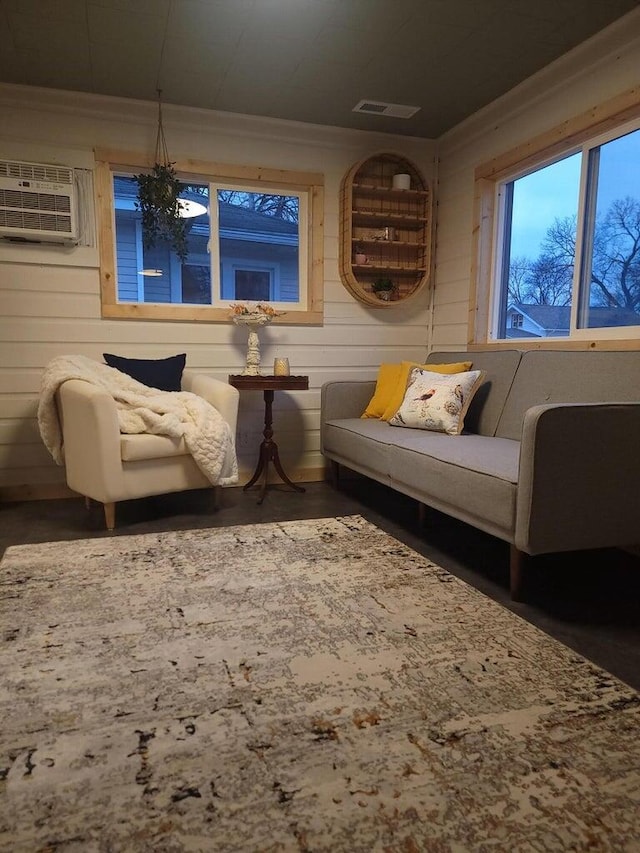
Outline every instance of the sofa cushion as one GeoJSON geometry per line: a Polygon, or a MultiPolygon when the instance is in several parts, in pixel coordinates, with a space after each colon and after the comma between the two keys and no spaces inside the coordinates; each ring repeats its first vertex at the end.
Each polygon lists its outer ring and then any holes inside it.
{"type": "Polygon", "coordinates": [[[520,350],[494,350],[492,351],[480,351],[471,353],[458,351],[449,352],[437,351],[431,352],[426,361],[427,365],[431,362],[461,361],[465,358],[473,358],[473,369],[480,369],[486,371],[486,377],[484,382],[475,394],[465,417],[465,431],[487,436],[494,436],[509,393],[522,355],[520,350]]]}
{"type": "Polygon", "coordinates": [[[475,393],[483,381],[485,374],[482,370],[467,371],[451,375],[436,373],[415,366],[411,371],[403,401],[395,415],[389,421],[390,426],[401,426],[445,433],[451,435],[459,435],[462,431],[466,412],[475,393]]]}
{"type": "Polygon", "coordinates": [[[459,440],[445,434],[395,428],[395,432],[403,433],[403,440],[397,443],[389,457],[388,482],[395,488],[445,513],[506,540],[511,539],[516,511],[520,442],[479,435],[463,435],[459,440]]]}
{"type": "Polygon", "coordinates": [[[396,432],[387,423],[379,419],[339,418],[339,419],[325,421],[323,428],[323,451],[341,460],[353,469],[380,479],[376,476],[379,472],[384,479],[389,466],[388,458],[392,440],[390,433],[396,432]]]}
{"type": "Polygon", "coordinates": [[[382,420],[351,418],[328,420],[325,424],[325,447],[330,456],[350,468],[502,538],[508,539],[514,524],[519,463],[520,442],[465,433],[458,441],[445,434],[392,426],[382,420]],[[460,494],[465,496],[463,510],[460,503],[460,494]]]}
{"type": "Polygon", "coordinates": [[[108,353],[103,353],[103,357],[107,365],[117,369],[145,385],[165,391],[180,391],[183,371],[186,363],[186,354],[184,353],[161,359],[136,359],[119,356],[108,353]]]}
{"type": "MultiPolygon", "coordinates": [[[[464,433],[460,441],[452,441],[448,435],[404,428],[391,427],[387,422],[354,418],[328,420],[326,443],[328,452],[342,458],[351,458],[358,463],[358,469],[365,467],[378,469],[387,477],[392,469],[386,467],[386,462],[396,450],[408,450],[421,456],[434,458],[457,467],[465,468],[515,484],[518,479],[520,442],[464,433]]],[[[423,469],[417,466],[415,477],[423,477],[423,469]]]]}
{"type": "MultiPolygon", "coordinates": [[[[505,405],[496,434],[508,438],[520,440],[525,411],[533,406],[542,404],[567,403],[640,402],[640,362],[637,351],[583,351],[579,352],[534,350],[523,353],[512,388],[505,405]]],[[[595,443],[599,437],[594,436],[595,443]]]]}
{"type": "Polygon", "coordinates": [[[188,455],[189,453],[183,438],[176,439],[165,435],[144,434],[120,434],[120,444],[121,460],[128,462],[155,459],[172,456],[188,455]]]}

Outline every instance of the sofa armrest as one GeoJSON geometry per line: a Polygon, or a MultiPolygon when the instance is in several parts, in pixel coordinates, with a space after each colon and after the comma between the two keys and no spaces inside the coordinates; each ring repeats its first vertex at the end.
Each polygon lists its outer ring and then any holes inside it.
{"type": "Polygon", "coordinates": [[[376,384],[376,380],[359,380],[355,381],[333,381],[325,383],[321,390],[321,422],[334,419],[360,417],[366,408],[374,393],[376,384]]]}
{"type": "Polygon", "coordinates": [[[228,383],[206,375],[184,372],[182,383],[182,389],[198,395],[211,404],[222,416],[231,428],[232,435],[235,440],[239,403],[239,391],[228,383]]]}
{"type": "Polygon", "coordinates": [[[550,404],[531,407],[525,414],[522,434],[515,533],[515,546],[530,554],[608,547],[623,547],[636,544],[640,538],[640,527],[637,506],[637,495],[640,478],[640,403],[611,402],[599,404],[550,404]]]}
{"type": "Polygon", "coordinates": [[[113,499],[109,496],[122,490],[122,465],[120,447],[120,433],[117,409],[112,396],[92,383],[77,379],[70,379],[61,384],[57,393],[57,402],[63,437],[63,450],[67,482],[70,488],[84,495],[104,503],[113,499]]]}

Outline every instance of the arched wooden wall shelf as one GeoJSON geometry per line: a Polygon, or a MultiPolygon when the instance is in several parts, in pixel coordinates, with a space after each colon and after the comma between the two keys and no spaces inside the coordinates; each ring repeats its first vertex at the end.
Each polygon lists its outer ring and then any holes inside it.
{"type": "Polygon", "coordinates": [[[340,191],[340,243],[339,266],[342,283],[358,300],[372,307],[381,308],[391,307],[417,294],[427,283],[430,271],[431,229],[431,196],[427,182],[413,163],[403,156],[392,153],[377,153],[355,164],[343,178],[340,191]],[[374,282],[382,278],[390,278],[394,286],[389,301],[382,300],[373,289],[374,282]],[[394,175],[409,175],[409,188],[394,188],[394,175]]]}

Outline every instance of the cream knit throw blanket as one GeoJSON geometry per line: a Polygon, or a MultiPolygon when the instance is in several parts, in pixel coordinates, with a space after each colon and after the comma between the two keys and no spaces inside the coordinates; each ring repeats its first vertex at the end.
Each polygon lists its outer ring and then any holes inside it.
{"type": "Polygon", "coordinates": [[[57,464],[64,465],[63,440],[54,397],[61,384],[70,379],[84,380],[108,392],[116,402],[120,432],[129,434],[150,433],[182,438],[197,465],[212,484],[231,485],[238,482],[237,456],[230,427],[217,410],[204,399],[190,392],[166,392],[148,387],[116,369],[81,355],[71,355],[56,357],[48,364],[42,376],[38,415],[39,430],[44,443],[57,464]]]}

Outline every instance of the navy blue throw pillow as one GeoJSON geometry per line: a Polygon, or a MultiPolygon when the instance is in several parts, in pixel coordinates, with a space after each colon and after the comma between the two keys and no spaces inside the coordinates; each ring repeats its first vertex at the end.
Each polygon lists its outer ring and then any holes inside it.
{"type": "Polygon", "coordinates": [[[107,365],[117,369],[133,378],[139,382],[153,388],[165,391],[180,391],[182,376],[186,361],[185,353],[162,359],[135,359],[123,357],[103,352],[103,357],[107,365]]]}

